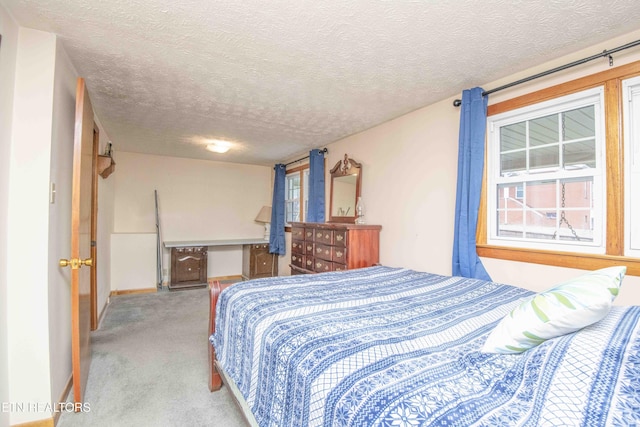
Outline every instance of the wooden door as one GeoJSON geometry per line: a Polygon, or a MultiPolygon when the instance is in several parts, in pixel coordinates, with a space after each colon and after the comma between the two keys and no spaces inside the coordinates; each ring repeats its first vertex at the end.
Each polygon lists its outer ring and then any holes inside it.
{"type": "Polygon", "coordinates": [[[71,258],[60,260],[60,265],[71,267],[72,366],[74,399],[75,403],[82,403],[85,391],[91,357],[90,337],[91,287],[90,269],[92,264],[91,251],[92,170],[93,166],[93,136],[94,124],[92,107],[84,80],[78,77],[76,95],[76,106],[73,159],[71,246],[71,258]]]}

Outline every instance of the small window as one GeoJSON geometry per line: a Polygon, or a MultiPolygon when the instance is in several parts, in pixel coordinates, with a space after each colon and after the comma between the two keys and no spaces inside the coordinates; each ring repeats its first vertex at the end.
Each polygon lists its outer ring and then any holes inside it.
{"type": "Polygon", "coordinates": [[[605,208],[604,185],[604,119],[602,110],[603,90],[598,88],[490,117],[488,123],[489,134],[488,155],[488,217],[494,219],[489,221],[488,240],[491,244],[584,252],[604,253],[604,214],[605,208]]]}
{"type": "Polygon", "coordinates": [[[300,173],[299,172],[286,175],[285,190],[285,213],[286,223],[288,224],[292,222],[299,222],[301,218],[300,213],[301,180],[300,173]]]}
{"type": "Polygon", "coordinates": [[[308,204],[308,195],[309,167],[307,166],[296,168],[286,174],[285,181],[285,225],[289,226],[291,222],[303,222],[305,221],[308,204]]]}

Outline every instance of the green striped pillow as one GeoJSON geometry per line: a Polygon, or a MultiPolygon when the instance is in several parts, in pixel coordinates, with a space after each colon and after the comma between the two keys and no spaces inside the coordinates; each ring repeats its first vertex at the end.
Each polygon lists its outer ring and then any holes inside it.
{"type": "Polygon", "coordinates": [[[549,339],[573,332],[598,321],[605,317],[610,310],[612,302],[617,295],[626,271],[626,266],[606,268],[591,272],[565,282],[527,299],[503,318],[489,335],[482,349],[485,353],[519,353],[536,346],[549,339]]]}

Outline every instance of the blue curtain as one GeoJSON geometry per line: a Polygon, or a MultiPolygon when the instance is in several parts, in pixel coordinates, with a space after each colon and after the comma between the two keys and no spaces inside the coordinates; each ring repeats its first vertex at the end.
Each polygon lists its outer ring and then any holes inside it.
{"type": "Polygon", "coordinates": [[[325,220],[325,181],[324,158],[324,151],[318,149],[310,150],[309,157],[309,183],[308,206],[306,218],[306,222],[314,222],[323,223],[325,220]]]}
{"type": "Polygon", "coordinates": [[[285,241],[285,184],[286,168],[284,164],[276,164],[274,168],[275,172],[272,207],[272,215],[270,227],[269,252],[281,255],[286,254],[285,241]]]}
{"type": "Polygon", "coordinates": [[[484,163],[484,156],[486,121],[486,115],[488,100],[487,96],[482,96],[483,89],[479,87],[463,91],[460,118],[457,188],[456,197],[455,224],[452,265],[452,275],[489,280],[491,279],[477,254],[476,247],[476,232],[484,163]]]}

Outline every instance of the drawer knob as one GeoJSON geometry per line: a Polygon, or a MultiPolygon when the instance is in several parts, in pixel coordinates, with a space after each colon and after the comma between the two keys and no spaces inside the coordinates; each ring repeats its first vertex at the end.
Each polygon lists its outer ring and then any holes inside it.
{"type": "Polygon", "coordinates": [[[319,262],[317,262],[316,265],[317,268],[319,268],[323,265],[319,262]]]}
{"type": "Polygon", "coordinates": [[[341,235],[337,235],[336,238],[336,240],[341,241],[343,240],[343,236],[341,235]]]}
{"type": "Polygon", "coordinates": [[[312,251],[313,247],[314,246],[309,245],[311,246],[307,246],[307,250],[310,251],[312,251]]]}
{"type": "Polygon", "coordinates": [[[312,261],[311,260],[307,260],[307,265],[312,265],[312,261]]]}
{"type": "Polygon", "coordinates": [[[336,251],[336,255],[337,257],[341,257],[343,256],[343,252],[339,251],[336,251]]]}
{"type": "Polygon", "coordinates": [[[296,261],[297,259],[297,258],[294,254],[292,257],[292,261],[296,261]]]}
{"type": "Polygon", "coordinates": [[[316,251],[317,253],[321,253],[322,251],[322,249],[321,248],[317,248],[316,251]]]}
{"type": "Polygon", "coordinates": [[[320,232],[318,233],[317,233],[316,237],[321,238],[322,237],[322,233],[320,232]]]}

